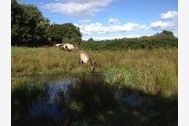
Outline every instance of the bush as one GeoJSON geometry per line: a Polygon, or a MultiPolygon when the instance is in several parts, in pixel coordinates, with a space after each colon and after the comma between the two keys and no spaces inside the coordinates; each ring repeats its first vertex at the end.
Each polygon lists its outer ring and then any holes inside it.
{"type": "Polygon", "coordinates": [[[166,31],[161,32],[163,33],[159,33],[149,37],[145,36],[138,38],[128,38],[118,39],[110,40],[96,41],[92,41],[82,42],[81,47],[81,48],[85,49],[94,50],[109,50],[132,49],[138,49],[149,48],[147,49],[157,48],[161,47],[166,48],[178,47],[178,38],[177,38],[174,36],[173,36],[172,32],[166,31]]]}

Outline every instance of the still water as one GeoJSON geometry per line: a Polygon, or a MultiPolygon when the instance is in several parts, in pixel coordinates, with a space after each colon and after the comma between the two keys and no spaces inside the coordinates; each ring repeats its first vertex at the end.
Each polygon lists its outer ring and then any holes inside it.
{"type": "Polygon", "coordinates": [[[30,110],[30,114],[33,116],[40,116],[45,115],[53,118],[57,118],[61,117],[63,113],[61,111],[57,103],[57,101],[59,97],[60,93],[64,93],[63,94],[64,97],[65,95],[66,97],[69,86],[73,85],[76,81],[76,78],[72,78],[74,79],[62,79],[51,81],[47,83],[47,92],[46,92],[48,97],[44,100],[40,101],[33,101],[30,110]]]}
{"type": "MultiPolygon", "coordinates": [[[[45,116],[43,115],[53,118],[58,118],[62,117],[64,113],[63,112],[59,106],[58,101],[62,99],[59,99],[60,95],[64,96],[64,100],[69,99],[69,95],[68,93],[69,87],[73,87],[77,84],[81,84],[79,82],[80,79],[76,77],[75,78],[63,79],[58,79],[52,80],[47,83],[47,94],[48,98],[44,99],[46,100],[34,101],[33,100],[32,105],[29,110],[31,116],[45,116]]],[[[122,100],[124,103],[128,103],[129,105],[134,107],[139,106],[142,104],[142,101],[139,95],[135,93],[125,94],[126,93],[121,90],[118,90],[112,89],[113,93],[113,97],[118,100],[122,100]]],[[[91,75],[88,75],[88,78],[93,79],[93,81],[97,81],[95,80],[100,78],[91,75]]]]}

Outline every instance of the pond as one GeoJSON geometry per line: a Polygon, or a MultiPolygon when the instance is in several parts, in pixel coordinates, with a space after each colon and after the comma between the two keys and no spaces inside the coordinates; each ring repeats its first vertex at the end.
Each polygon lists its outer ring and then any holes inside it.
{"type": "Polygon", "coordinates": [[[172,110],[177,108],[177,101],[164,98],[162,98],[159,96],[152,96],[144,93],[138,90],[127,88],[129,87],[121,87],[114,84],[110,84],[106,82],[101,74],[93,74],[89,74],[77,75],[67,77],[57,76],[50,77],[48,76],[44,77],[33,76],[29,77],[23,86],[18,87],[12,89],[12,124],[15,125],[83,125],[128,125],[167,124],[176,125],[177,119],[176,111],[168,111],[165,107],[169,105],[173,105],[169,107],[172,110]],[[43,83],[37,86],[37,83],[42,80],[47,80],[43,83]],[[164,120],[164,116],[173,120],[171,122],[165,119],[164,120]],[[175,115],[169,115],[170,113],[175,115]],[[159,122],[159,119],[163,121],[159,122]]]}
{"type": "MultiPolygon", "coordinates": [[[[65,79],[50,81],[51,82],[47,83],[47,87],[48,89],[46,93],[48,94],[48,99],[42,101],[32,102],[32,106],[30,109],[30,114],[33,116],[40,116],[45,115],[53,118],[57,118],[61,117],[62,113],[59,111],[61,111],[57,103],[61,93],[62,93],[65,99],[68,99],[68,91],[70,86],[74,86],[74,84],[80,79],[76,78],[71,78],[73,79],[65,79]]],[[[142,103],[142,101],[139,95],[133,93],[128,95],[124,97],[123,92],[118,90],[116,90],[113,92],[115,100],[116,99],[120,99],[127,103],[131,106],[140,106],[142,103]]]]}
{"type": "Polygon", "coordinates": [[[60,108],[57,103],[57,102],[59,98],[61,93],[64,97],[65,95],[66,97],[69,86],[70,86],[76,82],[76,78],[72,78],[74,79],[64,79],[54,80],[47,83],[47,91],[45,92],[47,95],[49,97],[44,99],[46,100],[42,100],[35,102],[37,101],[33,101],[32,104],[31,108],[29,109],[30,113],[30,115],[35,116],[44,116],[42,115],[48,116],[52,118],[60,118],[62,114],[60,108]]]}

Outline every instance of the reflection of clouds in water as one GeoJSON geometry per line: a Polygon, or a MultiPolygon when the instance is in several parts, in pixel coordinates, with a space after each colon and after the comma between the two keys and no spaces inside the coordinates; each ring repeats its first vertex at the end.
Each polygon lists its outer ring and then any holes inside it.
{"type": "Polygon", "coordinates": [[[45,115],[49,117],[56,118],[61,117],[62,113],[58,105],[57,103],[56,105],[56,102],[58,99],[60,91],[62,93],[64,93],[64,97],[66,97],[66,94],[70,85],[74,84],[74,81],[75,83],[77,79],[75,78],[76,79],[63,80],[59,80],[51,82],[48,85],[48,91],[47,89],[48,98],[47,100],[34,102],[32,104],[32,108],[31,106],[30,113],[31,115],[36,117],[37,116],[41,116],[45,114],[45,115]]]}
{"type": "Polygon", "coordinates": [[[58,98],[59,92],[65,93],[63,94],[66,95],[66,93],[70,84],[73,84],[73,81],[71,80],[61,80],[53,82],[48,85],[48,90],[49,102],[51,103],[55,102],[53,101],[56,100],[57,96],[58,98]]]}

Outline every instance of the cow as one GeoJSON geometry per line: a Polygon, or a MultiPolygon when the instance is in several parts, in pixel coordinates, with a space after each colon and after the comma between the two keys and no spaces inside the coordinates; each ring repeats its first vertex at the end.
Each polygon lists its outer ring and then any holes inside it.
{"type": "Polygon", "coordinates": [[[71,51],[79,49],[78,48],[78,46],[73,44],[67,43],[60,43],[62,44],[57,44],[57,47],[60,47],[62,49],[70,52],[71,51]]]}
{"type": "Polygon", "coordinates": [[[96,61],[92,60],[92,59],[87,53],[82,51],[81,53],[80,51],[80,63],[85,64],[87,64],[89,62],[90,63],[92,72],[94,72],[96,67],[96,61]]]}

